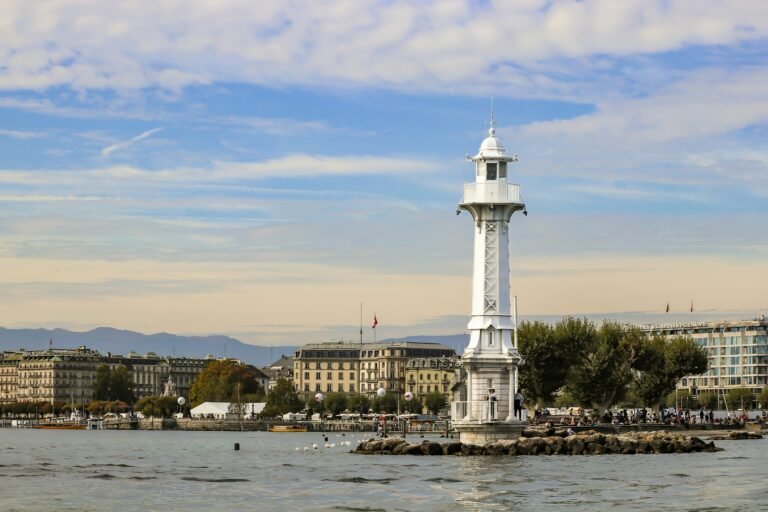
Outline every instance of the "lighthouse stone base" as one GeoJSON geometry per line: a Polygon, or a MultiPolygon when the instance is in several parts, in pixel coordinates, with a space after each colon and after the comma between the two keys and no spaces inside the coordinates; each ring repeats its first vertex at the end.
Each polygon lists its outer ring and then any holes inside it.
{"type": "Polygon", "coordinates": [[[483,445],[501,440],[517,439],[527,425],[527,423],[519,422],[498,422],[496,423],[455,425],[455,429],[460,435],[460,440],[462,443],[469,444],[483,445]]]}

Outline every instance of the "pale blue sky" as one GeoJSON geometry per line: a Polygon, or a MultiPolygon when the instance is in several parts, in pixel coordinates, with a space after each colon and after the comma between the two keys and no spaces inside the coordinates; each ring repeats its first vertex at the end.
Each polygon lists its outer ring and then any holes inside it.
{"type": "Polygon", "coordinates": [[[751,317],[768,309],[761,286],[767,253],[768,129],[768,3],[752,1],[396,1],[276,2],[158,0],[144,5],[83,0],[66,3],[4,0],[0,5],[0,310],[3,326],[116,327],[144,331],[230,334],[249,342],[289,344],[356,337],[361,301],[367,326],[375,310],[380,321],[378,337],[462,332],[469,315],[472,229],[468,217],[454,214],[464,181],[474,177],[463,155],[475,152],[487,129],[492,96],[499,135],[509,152],[520,154],[511,176],[519,184],[531,215],[512,219],[512,284],[524,318],[569,314],[656,321],[668,300],[679,315],[696,303],[696,318],[751,317]]]}

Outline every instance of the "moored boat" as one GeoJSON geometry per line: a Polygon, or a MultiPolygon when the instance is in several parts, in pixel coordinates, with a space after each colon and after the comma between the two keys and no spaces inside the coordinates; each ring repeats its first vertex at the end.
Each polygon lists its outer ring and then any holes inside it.
{"type": "Polygon", "coordinates": [[[32,428],[40,429],[53,430],[82,430],[86,429],[86,424],[79,422],[43,422],[36,425],[33,425],[32,428]]]}
{"type": "Polygon", "coordinates": [[[272,432],[307,432],[307,427],[303,425],[271,425],[269,430],[272,432]]]}

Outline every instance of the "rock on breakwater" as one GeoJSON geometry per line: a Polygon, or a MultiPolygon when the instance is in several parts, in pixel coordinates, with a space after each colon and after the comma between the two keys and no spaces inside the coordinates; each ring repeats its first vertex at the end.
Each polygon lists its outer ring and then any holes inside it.
{"type": "Polygon", "coordinates": [[[699,438],[664,431],[648,432],[634,432],[620,435],[604,434],[592,431],[586,431],[568,436],[565,432],[538,432],[528,430],[518,439],[502,440],[484,445],[476,445],[458,442],[440,443],[428,440],[418,443],[411,443],[401,438],[371,439],[361,442],[353,452],[360,454],[425,455],[589,455],[614,454],[648,454],[710,452],[719,451],[712,441],[708,443],[699,438]]]}

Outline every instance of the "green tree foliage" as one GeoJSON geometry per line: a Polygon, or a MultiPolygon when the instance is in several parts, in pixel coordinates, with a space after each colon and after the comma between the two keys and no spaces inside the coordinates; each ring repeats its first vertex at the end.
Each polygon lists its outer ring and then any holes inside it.
{"type": "Polygon", "coordinates": [[[244,396],[254,395],[260,397],[264,397],[264,391],[256,379],[256,372],[255,368],[230,360],[221,360],[210,363],[200,374],[192,385],[189,398],[193,406],[209,401],[228,402],[238,402],[238,393],[242,403],[244,396]]]}
{"type": "Polygon", "coordinates": [[[261,414],[266,417],[275,417],[280,416],[289,412],[299,412],[304,408],[304,404],[289,381],[280,377],[267,396],[265,407],[261,414]]]}
{"type": "Polygon", "coordinates": [[[333,418],[335,418],[342,412],[348,408],[348,399],[346,394],[342,393],[329,393],[324,400],[325,409],[330,413],[333,418]]]}
{"type": "Polygon", "coordinates": [[[178,411],[179,406],[176,397],[168,396],[152,396],[148,397],[144,397],[137,402],[136,407],[142,414],[148,417],[153,417],[168,418],[178,411]]]}
{"type": "Polygon", "coordinates": [[[759,408],[764,409],[768,408],[768,387],[764,387],[758,396],[759,408]]]}
{"type": "Polygon", "coordinates": [[[110,400],[116,400],[131,404],[135,401],[134,386],[132,375],[126,366],[120,364],[116,369],[111,372],[110,387],[110,400]]]}
{"type": "Polygon", "coordinates": [[[698,406],[708,409],[713,409],[717,408],[718,404],[717,394],[710,392],[701,392],[698,397],[698,406]]]}
{"type": "Polygon", "coordinates": [[[424,404],[427,410],[431,412],[432,414],[436,414],[440,411],[446,407],[446,399],[444,395],[439,392],[432,392],[427,394],[424,400],[424,404]]]}
{"type": "Polygon", "coordinates": [[[745,388],[736,388],[728,391],[726,398],[727,398],[728,407],[731,409],[742,409],[751,410],[753,406],[754,395],[751,389],[745,388]]]}
{"type": "Polygon", "coordinates": [[[553,403],[555,393],[563,387],[570,372],[585,348],[593,344],[596,335],[594,325],[585,319],[575,319],[567,316],[553,326],[540,322],[524,322],[520,325],[518,334],[520,351],[524,358],[524,362],[520,369],[520,386],[526,391],[526,400],[539,406],[553,403]]]}
{"type": "Polygon", "coordinates": [[[110,400],[111,372],[108,365],[104,364],[97,366],[95,380],[93,386],[93,399],[99,401],[110,400]]]}
{"type": "Polygon", "coordinates": [[[367,413],[370,407],[370,400],[367,395],[357,394],[349,397],[348,406],[350,411],[357,413],[363,414],[367,413]]]}
{"type": "Polygon", "coordinates": [[[376,413],[393,413],[397,412],[397,403],[398,397],[393,393],[386,393],[383,397],[379,398],[379,397],[374,398],[371,404],[371,409],[376,413]]]}
{"type": "Polygon", "coordinates": [[[400,402],[400,407],[401,413],[421,414],[423,406],[422,402],[415,397],[409,401],[405,400],[401,395],[400,402]]]}
{"type": "Polygon", "coordinates": [[[132,403],[135,401],[134,390],[134,385],[131,372],[126,366],[120,365],[114,370],[110,370],[107,364],[102,364],[97,367],[95,380],[93,386],[93,396],[96,401],[110,401],[119,400],[128,403],[132,403]]]}
{"type": "Polygon", "coordinates": [[[565,408],[576,405],[576,401],[574,397],[569,393],[563,391],[558,394],[555,398],[554,405],[559,408],[565,408]]]}
{"type": "Polygon", "coordinates": [[[604,322],[597,331],[595,336],[585,339],[586,345],[579,356],[578,364],[573,368],[568,379],[567,389],[580,404],[587,404],[601,411],[617,403],[623,399],[633,378],[633,372],[645,340],[644,334],[637,328],[623,326],[615,322],[604,322]]]}
{"type": "MultiPolygon", "coordinates": [[[[708,356],[705,348],[699,346],[694,340],[684,337],[678,337],[668,340],[661,337],[656,337],[646,341],[640,352],[636,366],[638,373],[634,386],[635,392],[648,404],[652,404],[658,407],[662,407],[666,395],[674,391],[677,382],[685,376],[698,375],[706,372],[708,364],[708,356]]],[[[695,407],[697,405],[687,398],[685,408],[695,407]]],[[[682,397],[678,392],[678,401],[682,397]]]]}
{"type": "MultiPolygon", "coordinates": [[[[682,409],[695,409],[698,405],[690,391],[686,389],[680,389],[669,393],[664,397],[663,402],[660,406],[670,407],[682,409]]],[[[655,404],[657,402],[650,402],[655,404]]]]}

